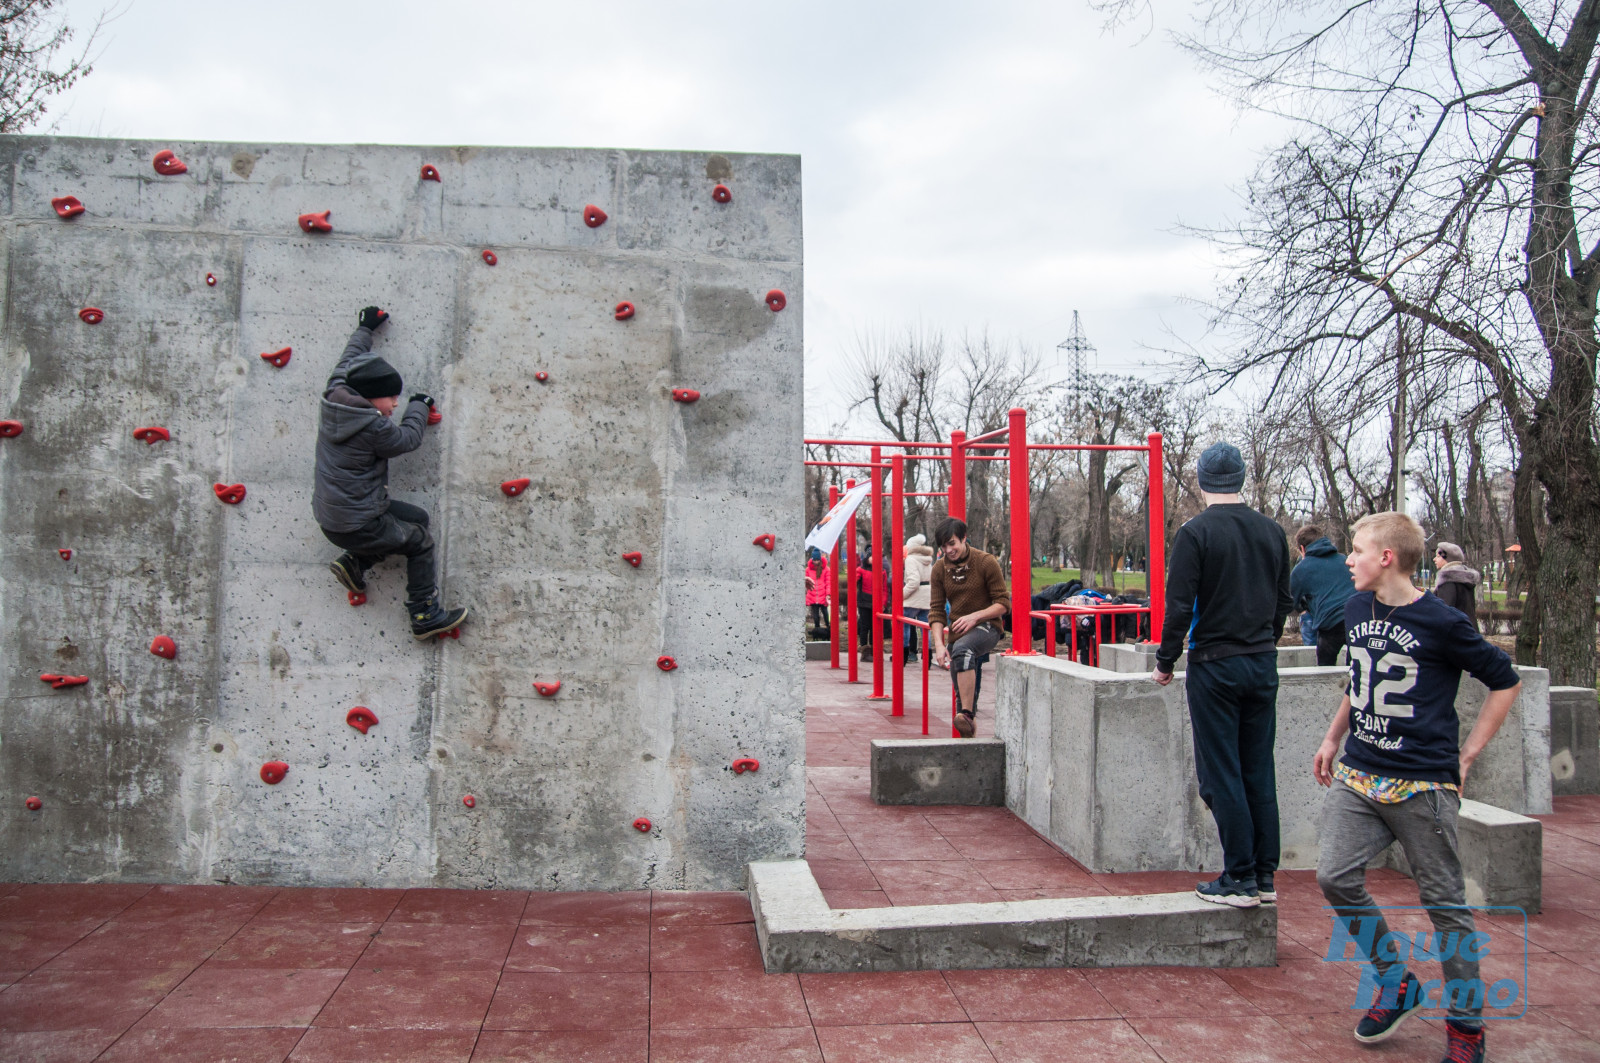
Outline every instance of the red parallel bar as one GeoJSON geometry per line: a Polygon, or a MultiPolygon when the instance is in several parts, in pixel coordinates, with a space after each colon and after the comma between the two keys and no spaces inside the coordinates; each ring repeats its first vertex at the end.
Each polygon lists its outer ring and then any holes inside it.
{"type": "Polygon", "coordinates": [[[1008,412],[1008,427],[1010,446],[1010,485],[1013,640],[1012,655],[1032,655],[1031,624],[1028,617],[1031,598],[1031,524],[1029,516],[1029,458],[1026,440],[1026,409],[1014,408],[1008,412]]]}
{"type": "MultiPolygon", "coordinates": [[[[844,534],[848,539],[847,551],[846,614],[849,620],[851,638],[845,642],[845,649],[848,665],[847,682],[858,683],[858,655],[853,644],[859,642],[855,631],[859,616],[856,577],[858,559],[855,510],[851,511],[844,534]]],[[[847,479],[846,484],[847,491],[857,486],[855,479],[847,479]]]]}
{"type": "Polygon", "coordinates": [[[1029,450],[1056,451],[1114,451],[1145,452],[1148,448],[1142,445],[1090,445],[1068,444],[1029,444],[1029,450]]]}
{"type": "Polygon", "coordinates": [[[803,464],[807,466],[854,468],[865,468],[869,467],[869,463],[863,462],[831,462],[806,460],[803,464]]]}
{"type": "MultiPolygon", "coordinates": [[[[1008,423],[1007,427],[997,429],[969,438],[967,442],[969,446],[983,442],[997,436],[1008,433],[1011,429],[1011,424],[1008,413],[1008,423]]],[[[1003,446],[1007,444],[1000,444],[1003,446]]]]}
{"type": "Polygon", "coordinates": [[[807,445],[860,446],[869,446],[875,448],[887,447],[892,448],[936,448],[943,449],[948,448],[949,444],[936,442],[881,440],[812,439],[811,439],[803,439],[803,443],[807,445]]]}
{"type": "Polygon", "coordinates": [[[929,732],[929,664],[931,653],[927,636],[931,629],[930,623],[902,616],[903,625],[919,628],[924,632],[923,643],[923,651],[920,656],[922,679],[922,734],[926,736],[929,732]]]}
{"type": "Polygon", "coordinates": [[[890,647],[893,689],[891,716],[903,716],[904,630],[902,626],[903,602],[901,593],[903,564],[904,458],[898,454],[891,457],[891,562],[885,571],[891,618],[890,647]]]}
{"type": "Polygon", "coordinates": [[[943,491],[937,492],[908,492],[902,496],[906,498],[921,497],[947,497],[948,492],[943,491]]]}
{"type": "MultiPolygon", "coordinates": [[[[875,586],[873,590],[875,606],[881,606],[882,586],[881,576],[884,564],[881,529],[882,471],[884,467],[880,447],[874,444],[871,453],[872,506],[871,513],[871,531],[874,559],[873,578],[875,586]]],[[[873,657],[873,693],[868,700],[881,700],[885,699],[883,665],[882,624],[873,616],[870,626],[870,633],[873,657]]]]}
{"type": "MultiPolygon", "coordinates": [[[[839,668],[839,621],[836,588],[830,587],[825,607],[831,615],[832,621],[830,628],[831,661],[830,668],[835,670],[839,668]]],[[[838,503],[839,492],[837,486],[829,485],[829,511],[838,503]]],[[[837,571],[838,546],[837,540],[832,552],[831,565],[825,563],[825,567],[829,567],[836,578],[837,571]]]]}
{"type": "Polygon", "coordinates": [[[1164,624],[1165,602],[1165,575],[1164,470],[1163,437],[1159,432],[1148,435],[1149,527],[1147,554],[1147,588],[1150,605],[1150,638],[1159,645],[1164,624]]]}
{"type": "Polygon", "coordinates": [[[1030,611],[1030,628],[1032,618],[1042,618],[1047,620],[1045,641],[1046,645],[1046,656],[1053,658],[1056,656],[1056,636],[1054,615],[1047,610],[1041,611],[1030,611]]]}
{"type": "MultiPolygon", "coordinates": [[[[1126,605],[1105,605],[1088,607],[1053,606],[1046,610],[1030,611],[1030,617],[1061,617],[1092,616],[1096,618],[1096,642],[1093,662],[1098,665],[1098,648],[1103,630],[1102,621],[1104,617],[1122,614],[1148,614],[1152,609],[1148,606],[1126,605]]],[[[1053,621],[1047,624],[1046,651],[1049,656],[1055,656],[1055,625],[1053,621]]],[[[1077,626],[1075,622],[1071,626],[1071,659],[1077,660],[1076,641],[1077,626]]]]}

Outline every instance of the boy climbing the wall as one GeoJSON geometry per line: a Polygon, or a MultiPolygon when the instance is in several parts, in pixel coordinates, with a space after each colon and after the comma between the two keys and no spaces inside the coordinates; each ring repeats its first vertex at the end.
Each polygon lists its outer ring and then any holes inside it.
{"type": "Polygon", "coordinates": [[[434,543],[429,532],[429,514],[423,508],[388,498],[388,459],[420,448],[434,399],[424,393],[411,395],[398,428],[389,419],[400,404],[403,378],[386,360],[371,353],[374,333],[390,316],[373,305],[359,311],[359,324],[328,380],[321,401],[321,418],[317,446],[313,512],[327,540],[346,551],[329,566],[338,580],[351,593],[365,592],[365,571],[389,555],[402,554],[407,558],[407,606],[413,636],[420,641],[452,631],[466,619],[468,608],[444,609],[439,605],[435,571],[434,543]]]}
{"type": "MultiPolygon", "coordinates": [[[[1475,930],[1472,912],[1465,907],[1465,885],[1456,838],[1461,786],[1472,765],[1501,726],[1521,686],[1507,654],[1486,642],[1464,616],[1410,580],[1424,550],[1424,534],[1415,520],[1399,512],[1368,515],[1355,525],[1351,552],[1346,560],[1356,591],[1344,608],[1350,667],[1348,689],[1313,760],[1314,776],[1326,788],[1319,835],[1318,885],[1343,926],[1335,930],[1334,942],[1352,941],[1377,970],[1379,991],[1354,1033],[1360,1043],[1382,1042],[1424,1004],[1417,980],[1393,954],[1368,944],[1385,941],[1389,928],[1365,886],[1366,864],[1398,839],[1440,940],[1465,941],[1475,930]],[[1491,689],[1463,746],[1455,704],[1462,670],[1470,673],[1491,689]],[[1350,732],[1341,757],[1338,744],[1350,732]]],[[[1483,1063],[1486,1038],[1481,1025],[1482,986],[1476,952],[1459,946],[1443,958],[1448,1062],[1483,1063]]]]}

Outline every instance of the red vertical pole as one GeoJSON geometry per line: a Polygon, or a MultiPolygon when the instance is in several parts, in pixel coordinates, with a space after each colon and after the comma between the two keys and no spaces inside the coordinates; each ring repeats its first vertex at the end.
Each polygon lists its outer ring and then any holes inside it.
{"type": "MultiPolygon", "coordinates": [[[[858,655],[853,646],[859,642],[856,630],[858,619],[858,589],[856,583],[857,561],[857,545],[855,511],[851,512],[844,534],[849,539],[846,551],[846,604],[845,613],[848,620],[851,639],[845,640],[844,649],[848,664],[848,683],[858,682],[858,655]]],[[[857,486],[853,478],[846,481],[847,491],[857,486]]]]}
{"type": "Polygon", "coordinates": [[[1148,451],[1149,517],[1147,579],[1150,607],[1150,639],[1159,644],[1164,623],[1165,601],[1164,474],[1163,437],[1159,432],[1148,435],[1148,451]]]}
{"type": "Polygon", "coordinates": [[[922,688],[922,734],[926,737],[929,733],[929,664],[931,656],[931,651],[928,647],[927,629],[923,629],[924,633],[923,640],[924,647],[920,657],[922,688]]]}
{"type": "MultiPolygon", "coordinates": [[[[961,520],[965,520],[967,495],[965,431],[956,430],[951,432],[951,477],[947,505],[947,515],[961,520]]],[[[934,545],[936,555],[942,552],[943,543],[934,545]]]]}
{"type": "Polygon", "coordinates": [[[1026,433],[1026,410],[1014,407],[1008,414],[1008,428],[1010,479],[1011,538],[1013,655],[1032,655],[1031,622],[1029,615],[1031,600],[1031,523],[1029,513],[1029,456],[1026,433]]]}
{"type": "MultiPolygon", "coordinates": [[[[831,615],[830,633],[831,655],[830,669],[839,669],[839,634],[838,611],[836,607],[837,594],[834,588],[830,588],[825,607],[831,615]]],[[[837,504],[839,494],[837,486],[829,485],[829,511],[837,504]]],[[[838,549],[837,542],[831,554],[832,566],[825,557],[824,569],[832,568],[836,572],[838,549]]]]}
{"type": "Polygon", "coordinates": [[[1054,658],[1057,654],[1056,641],[1056,619],[1053,615],[1046,618],[1046,632],[1045,639],[1047,656],[1054,658]]]}
{"type": "Polygon", "coordinates": [[[892,458],[891,483],[891,542],[889,564],[885,570],[889,607],[887,611],[891,614],[890,649],[893,688],[891,715],[898,717],[904,714],[903,680],[904,656],[902,649],[904,639],[902,622],[901,570],[903,563],[904,467],[904,455],[896,453],[892,458]]]}
{"type": "MultiPolygon", "coordinates": [[[[870,541],[873,545],[874,562],[873,577],[875,584],[873,594],[873,611],[874,615],[881,607],[882,592],[879,577],[883,570],[881,524],[882,481],[881,468],[881,448],[874,445],[871,449],[871,495],[872,499],[870,541]]],[[[884,685],[881,623],[875,615],[868,618],[873,657],[873,692],[869,700],[881,700],[885,698],[884,685]]]]}

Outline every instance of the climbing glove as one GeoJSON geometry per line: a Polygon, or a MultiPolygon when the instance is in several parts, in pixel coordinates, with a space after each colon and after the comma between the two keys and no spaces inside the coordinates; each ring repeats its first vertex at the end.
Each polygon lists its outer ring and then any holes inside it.
{"type": "Polygon", "coordinates": [[[389,317],[388,313],[375,306],[369,306],[362,309],[359,313],[359,325],[374,331],[385,322],[389,317]]]}
{"type": "Polygon", "coordinates": [[[435,401],[431,396],[424,393],[418,393],[410,396],[408,402],[421,402],[427,405],[430,409],[434,407],[435,401]]]}

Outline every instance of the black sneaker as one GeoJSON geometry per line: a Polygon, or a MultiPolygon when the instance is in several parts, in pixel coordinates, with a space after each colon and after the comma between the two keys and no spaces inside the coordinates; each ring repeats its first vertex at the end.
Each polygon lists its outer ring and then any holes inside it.
{"type": "Polygon", "coordinates": [[[1380,1042],[1391,1036],[1404,1020],[1424,1007],[1425,1002],[1419,986],[1412,974],[1407,970],[1397,988],[1381,987],[1373,1005],[1359,1022],[1354,1035],[1359,1042],[1370,1044],[1380,1042]]]}
{"type": "Polygon", "coordinates": [[[345,553],[330,564],[330,569],[343,587],[351,592],[360,593],[366,590],[363,570],[358,560],[351,554],[345,553]]]}
{"type": "Polygon", "coordinates": [[[1265,873],[1257,872],[1257,887],[1259,899],[1263,904],[1275,904],[1277,900],[1277,894],[1274,887],[1274,877],[1272,873],[1265,873]]]}
{"type": "Polygon", "coordinates": [[[1486,1034],[1481,1026],[1468,1026],[1458,1023],[1454,1020],[1448,1020],[1446,1024],[1447,1028],[1447,1051],[1440,1063],[1484,1063],[1486,1052],[1486,1034]]]}
{"type": "Polygon", "coordinates": [[[975,735],[975,722],[973,716],[965,711],[956,713],[954,720],[954,728],[961,737],[970,738],[975,735]]]}
{"type": "Polygon", "coordinates": [[[1199,884],[1196,888],[1196,893],[1201,899],[1214,903],[1241,908],[1258,907],[1261,903],[1255,883],[1251,881],[1241,882],[1224,873],[1213,881],[1199,884]]]}
{"type": "Polygon", "coordinates": [[[445,610],[438,605],[436,598],[422,606],[410,608],[411,625],[413,637],[420,641],[447,633],[460,626],[468,614],[468,608],[445,610]]]}

